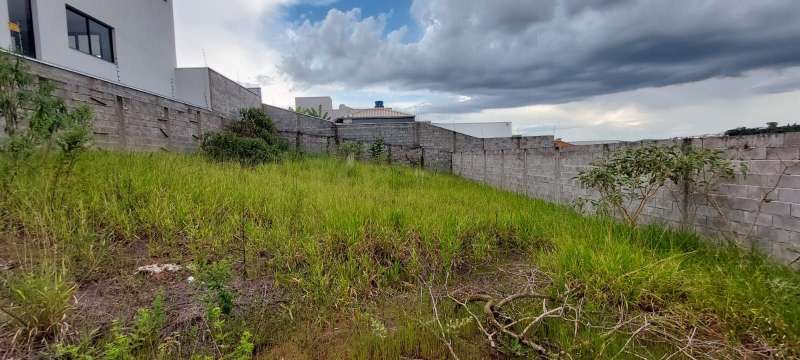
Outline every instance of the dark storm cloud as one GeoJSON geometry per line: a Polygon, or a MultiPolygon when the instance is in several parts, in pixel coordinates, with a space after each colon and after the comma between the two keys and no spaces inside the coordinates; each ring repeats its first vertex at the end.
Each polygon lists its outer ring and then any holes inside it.
{"type": "Polygon", "coordinates": [[[305,23],[291,30],[292,47],[282,60],[281,69],[299,83],[307,85],[337,84],[353,88],[381,85],[407,90],[429,90],[453,95],[454,102],[435,104],[430,111],[449,112],[467,112],[485,109],[574,101],[594,96],[648,87],[658,87],[697,81],[720,76],[737,76],[750,70],[789,67],[800,63],[800,0],[705,0],[536,0],[418,0],[413,3],[411,11],[423,33],[417,42],[403,43],[405,28],[385,35],[385,20],[373,17],[363,18],[358,10],[344,12],[333,10],[319,23],[305,23]],[[458,96],[468,96],[470,101],[455,100],[458,96]]]}
{"type": "Polygon", "coordinates": [[[601,10],[628,3],[633,3],[633,0],[563,0],[563,4],[566,11],[569,15],[574,15],[587,10],[601,10]]]}

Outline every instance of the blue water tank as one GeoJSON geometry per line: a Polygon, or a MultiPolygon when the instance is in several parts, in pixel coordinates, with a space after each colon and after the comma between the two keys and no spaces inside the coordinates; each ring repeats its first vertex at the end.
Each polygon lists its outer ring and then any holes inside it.
{"type": "Polygon", "coordinates": [[[375,108],[384,108],[384,101],[375,101],[375,108]]]}

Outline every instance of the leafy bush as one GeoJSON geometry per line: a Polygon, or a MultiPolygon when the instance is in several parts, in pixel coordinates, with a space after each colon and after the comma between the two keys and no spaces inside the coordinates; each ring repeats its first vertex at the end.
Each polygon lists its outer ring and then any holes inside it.
{"type": "Polygon", "coordinates": [[[255,166],[263,163],[280,160],[282,152],[287,150],[287,145],[280,137],[276,128],[271,120],[261,109],[254,108],[241,110],[241,120],[235,122],[221,132],[206,135],[201,146],[202,151],[210,158],[216,161],[237,161],[245,166],[255,166]]]}
{"type": "Polygon", "coordinates": [[[59,333],[64,324],[65,318],[71,307],[70,301],[75,290],[75,286],[65,280],[61,273],[56,271],[51,272],[21,274],[7,279],[3,287],[3,296],[5,304],[0,304],[0,309],[9,319],[8,323],[24,338],[31,339],[46,337],[51,337],[59,333]]]}
{"type": "MultiPolygon", "coordinates": [[[[682,150],[676,146],[666,147],[653,145],[639,147],[625,148],[614,152],[606,158],[594,163],[592,168],[580,172],[578,178],[582,186],[598,191],[601,200],[593,202],[598,210],[615,213],[620,216],[631,226],[637,225],[646,205],[669,183],[676,185],[686,185],[690,191],[696,191],[710,198],[710,192],[714,190],[720,179],[732,177],[735,173],[733,164],[718,151],[706,149],[698,149],[690,148],[682,150]]],[[[741,171],[746,172],[744,166],[741,171]]]]}
{"type": "Polygon", "coordinates": [[[246,166],[254,166],[278,159],[280,155],[280,151],[258,138],[246,138],[229,131],[223,131],[223,132],[207,135],[202,145],[203,152],[211,159],[222,162],[229,161],[237,161],[246,166]]]}

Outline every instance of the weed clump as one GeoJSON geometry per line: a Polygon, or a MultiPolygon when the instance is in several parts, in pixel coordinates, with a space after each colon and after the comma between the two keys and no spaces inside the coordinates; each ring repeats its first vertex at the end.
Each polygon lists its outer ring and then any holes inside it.
{"type": "Polygon", "coordinates": [[[26,342],[30,342],[42,339],[52,339],[58,336],[67,325],[66,318],[71,308],[72,297],[75,291],[75,286],[66,280],[63,274],[57,271],[43,271],[39,273],[29,273],[12,276],[3,281],[3,290],[2,295],[5,303],[0,303],[0,309],[8,319],[5,325],[14,329],[15,337],[26,342]]]}

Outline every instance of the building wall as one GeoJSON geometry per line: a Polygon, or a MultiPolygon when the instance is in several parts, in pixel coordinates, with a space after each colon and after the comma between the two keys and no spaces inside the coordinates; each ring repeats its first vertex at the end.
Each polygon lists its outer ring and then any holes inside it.
{"type": "Polygon", "coordinates": [[[261,94],[242,86],[235,81],[231,80],[211,69],[208,69],[209,76],[210,96],[211,108],[215,111],[225,114],[232,117],[238,117],[240,109],[249,108],[260,107],[262,103],[261,94]]]}
{"type": "Polygon", "coordinates": [[[238,118],[240,109],[249,108],[257,108],[261,106],[261,89],[247,88],[207,67],[202,68],[180,68],[175,70],[176,76],[176,98],[187,103],[206,108],[238,118]]]}
{"type": "Polygon", "coordinates": [[[381,126],[384,124],[407,123],[411,123],[415,122],[415,117],[408,117],[406,118],[389,118],[385,119],[379,118],[361,118],[343,119],[343,123],[347,124],[370,125],[374,125],[381,126]]]}
{"type": "Polygon", "coordinates": [[[746,165],[749,173],[724,180],[713,194],[716,204],[708,203],[701,194],[684,192],[682,188],[673,186],[663,190],[646,207],[642,223],[658,223],[674,227],[689,227],[714,238],[726,237],[735,239],[742,246],[755,249],[783,263],[796,263],[800,255],[800,133],[733,137],[712,137],[599,145],[581,145],[562,150],[553,149],[552,138],[486,139],[483,149],[458,148],[452,155],[453,172],[458,175],[532,197],[572,205],[579,199],[598,199],[598,194],[581,187],[576,179],[580,171],[591,167],[592,163],[621,148],[651,144],[663,146],[690,146],[722,150],[737,166],[746,165]]]}
{"type": "Polygon", "coordinates": [[[206,108],[211,108],[210,77],[208,68],[180,68],[175,70],[175,97],[180,100],[185,102],[206,108]]]}
{"type": "Polygon", "coordinates": [[[309,109],[307,108],[317,109],[322,108],[323,113],[327,112],[330,116],[333,110],[332,99],[331,97],[296,97],[295,100],[295,108],[300,108],[309,109]]]}
{"type": "MultiPolygon", "coordinates": [[[[174,96],[173,82],[175,75],[176,61],[174,27],[172,0],[135,1],[127,0],[68,0],[69,5],[105,23],[114,28],[114,47],[116,63],[111,63],[70,48],[68,44],[66,18],[66,0],[33,0],[33,7],[38,59],[47,62],[76,71],[169,97],[174,96]]],[[[4,24],[8,23],[7,0],[0,0],[0,21],[4,24]]],[[[0,39],[0,46],[8,48],[11,40],[4,25],[0,39]]]]}
{"type": "Polygon", "coordinates": [[[8,8],[8,4],[7,0],[0,0],[0,25],[2,25],[2,28],[0,28],[0,48],[7,49],[11,49],[11,39],[9,30],[6,24],[8,24],[9,20],[8,8]]]}

